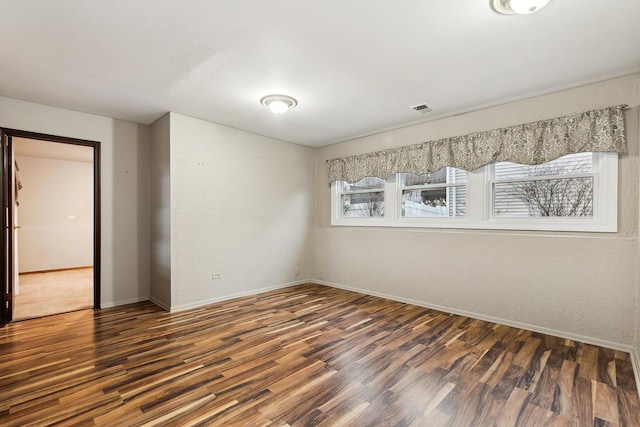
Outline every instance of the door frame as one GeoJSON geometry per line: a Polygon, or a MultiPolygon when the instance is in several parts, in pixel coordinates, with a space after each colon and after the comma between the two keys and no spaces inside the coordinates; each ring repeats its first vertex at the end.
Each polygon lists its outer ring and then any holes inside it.
{"type": "Polygon", "coordinates": [[[0,326],[12,321],[13,305],[13,216],[13,195],[12,187],[14,183],[12,177],[14,162],[12,151],[13,146],[12,138],[17,137],[52,142],[93,147],[94,184],[93,189],[93,259],[94,277],[93,284],[94,302],[93,309],[100,309],[101,235],[100,150],[100,142],[6,128],[0,128],[0,166],[2,170],[0,174],[1,183],[0,200],[0,224],[4,225],[0,240],[0,275],[3,285],[0,295],[0,326]]]}

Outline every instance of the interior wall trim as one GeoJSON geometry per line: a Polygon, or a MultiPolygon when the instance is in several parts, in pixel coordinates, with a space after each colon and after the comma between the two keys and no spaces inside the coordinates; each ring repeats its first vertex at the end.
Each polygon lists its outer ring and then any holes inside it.
{"type": "Polygon", "coordinates": [[[141,297],[137,298],[134,298],[125,300],[121,300],[112,302],[105,303],[101,303],[100,309],[109,308],[125,305],[130,304],[146,301],[150,301],[148,297],[141,297]]]}
{"type": "MultiPolygon", "coordinates": [[[[214,303],[230,300],[236,298],[253,295],[273,290],[280,289],[302,284],[313,283],[306,279],[297,281],[279,284],[241,292],[227,295],[220,297],[214,298],[176,306],[171,306],[169,310],[172,313],[179,312],[200,307],[214,303]]],[[[157,304],[163,309],[163,305],[157,304]]],[[[155,303],[151,298],[150,300],[155,303]]]]}
{"type": "Polygon", "coordinates": [[[158,299],[151,296],[149,297],[149,301],[166,311],[170,313],[171,309],[170,305],[163,302],[158,299]]]}
{"type": "MultiPolygon", "coordinates": [[[[630,353],[633,368],[636,381],[636,385],[640,384],[640,356],[635,348],[633,348],[630,353]]],[[[640,388],[636,386],[638,393],[638,394],[640,398],[640,388]]]]}

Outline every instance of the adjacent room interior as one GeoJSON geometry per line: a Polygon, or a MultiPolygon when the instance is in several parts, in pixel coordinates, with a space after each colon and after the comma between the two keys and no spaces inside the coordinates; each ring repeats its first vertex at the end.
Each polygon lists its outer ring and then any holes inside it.
{"type": "MultiPolygon", "coordinates": [[[[20,315],[29,279],[55,271],[74,274],[83,285],[91,273],[94,237],[83,247],[68,245],[72,225],[90,234],[92,205],[62,206],[60,199],[81,202],[72,184],[93,189],[89,162],[15,152],[20,172],[18,249],[19,274],[3,279],[13,283],[14,301],[3,300],[3,316],[12,302],[14,319],[0,329],[0,424],[195,425],[426,425],[430,426],[637,425],[640,414],[640,66],[639,1],[606,2],[542,1],[522,10],[516,0],[387,3],[375,1],[311,4],[289,0],[251,4],[213,1],[205,5],[169,1],[104,4],[65,0],[51,4],[13,3],[0,15],[3,43],[0,115],[4,159],[11,130],[92,141],[100,146],[100,309],[91,310],[93,291],[68,291],[83,301],[66,314],[20,315]],[[61,195],[42,189],[52,200],[28,214],[32,177],[59,163],[72,178],[61,195]],[[46,243],[57,245],[55,251],[24,253],[37,218],[58,221],[46,243]]],[[[61,297],[45,296],[47,310],[61,297]]]]}
{"type": "Polygon", "coordinates": [[[14,138],[13,144],[18,186],[14,206],[15,239],[14,264],[16,273],[14,283],[14,320],[21,320],[89,308],[93,308],[93,149],[89,147],[20,138],[14,138]]]}

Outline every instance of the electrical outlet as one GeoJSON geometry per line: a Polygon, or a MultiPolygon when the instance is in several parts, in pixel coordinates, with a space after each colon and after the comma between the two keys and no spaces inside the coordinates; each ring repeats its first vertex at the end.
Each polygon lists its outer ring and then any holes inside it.
{"type": "Polygon", "coordinates": [[[215,272],[213,273],[212,274],[212,279],[221,279],[222,274],[220,273],[222,272],[215,272]]]}
{"type": "Polygon", "coordinates": [[[299,276],[300,272],[300,268],[298,267],[296,267],[295,270],[295,276],[299,276]]]}

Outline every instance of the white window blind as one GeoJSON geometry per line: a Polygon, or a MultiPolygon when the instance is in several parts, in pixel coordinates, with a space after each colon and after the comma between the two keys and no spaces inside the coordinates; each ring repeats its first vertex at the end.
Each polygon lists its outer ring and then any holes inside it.
{"type": "Polygon", "coordinates": [[[579,153],[565,156],[541,165],[530,166],[507,162],[501,162],[494,165],[494,183],[492,188],[493,202],[493,211],[491,215],[507,217],[593,217],[594,180],[593,165],[593,153],[579,153]]]}

